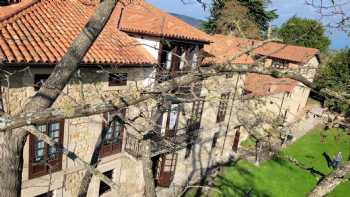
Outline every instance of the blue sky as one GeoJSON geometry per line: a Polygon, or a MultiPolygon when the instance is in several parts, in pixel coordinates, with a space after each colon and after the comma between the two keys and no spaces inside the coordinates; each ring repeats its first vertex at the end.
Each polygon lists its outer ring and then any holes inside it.
{"type": "MultiPolygon", "coordinates": [[[[334,18],[328,18],[326,19],[320,18],[319,14],[315,11],[312,7],[305,5],[305,0],[273,0],[269,7],[272,9],[276,9],[279,16],[279,18],[273,22],[274,25],[278,25],[282,23],[291,17],[295,15],[307,18],[311,18],[325,22],[335,20],[334,18]]],[[[145,0],[148,2],[163,10],[176,13],[190,16],[201,19],[206,19],[209,15],[209,9],[204,10],[195,0],[145,0]]],[[[346,47],[350,47],[350,38],[344,32],[335,30],[334,29],[330,29],[326,32],[332,41],[331,48],[337,49],[346,47]]],[[[210,3],[210,0],[202,0],[207,3],[210,3]]],[[[350,5],[348,9],[350,11],[350,5]]]]}

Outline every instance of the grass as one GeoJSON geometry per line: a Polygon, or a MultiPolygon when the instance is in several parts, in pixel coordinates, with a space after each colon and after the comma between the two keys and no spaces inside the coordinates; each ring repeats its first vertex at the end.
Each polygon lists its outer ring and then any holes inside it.
{"type": "Polygon", "coordinates": [[[247,148],[254,148],[255,147],[255,143],[256,143],[254,139],[248,137],[248,138],[240,143],[240,146],[247,148]]]}
{"type": "MultiPolygon", "coordinates": [[[[249,193],[257,197],[296,197],[305,196],[316,184],[320,176],[301,169],[288,161],[275,159],[264,162],[258,167],[246,161],[241,160],[229,167],[224,168],[214,180],[214,190],[210,190],[201,196],[225,197],[238,197],[244,196],[249,193]],[[218,189],[221,193],[217,192],[218,189]]],[[[337,152],[341,151],[345,160],[349,153],[349,136],[345,134],[342,130],[333,129],[326,132],[320,129],[315,129],[281,152],[281,154],[291,156],[308,167],[311,167],[320,173],[327,174],[332,171],[328,166],[326,161],[322,153],[326,153],[332,158],[337,152]],[[321,143],[320,136],[321,132],[326,134],[325,143],[321,143]]],[[[350,181],[347,181],[336,188],[332,193],[327,196],[331,197],[343,197],[350,194],[350,181]]],[[[195,196],[196,189],[192,189],[186,195],[186,197],[195,196]]]]}

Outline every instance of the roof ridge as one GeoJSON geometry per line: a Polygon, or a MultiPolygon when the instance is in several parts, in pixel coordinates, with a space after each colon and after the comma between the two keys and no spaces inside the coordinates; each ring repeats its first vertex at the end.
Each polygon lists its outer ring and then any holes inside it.
{"type": "MultiPolygon", "coordinates": [[[[252,41],[263,42],[264,40],[253,39],[249,38],[244,38],[231,35],[217,34],[212,34],[214,35],[210,35],[213,36],[230,37],[234,39],[239,39],[247,41],[252,41]]],[[[288,46],[298,47],[308,49],[320,50],[319,49],[311,47],[299,46],[299,45],[284,43],[280,41],[270,41],[272,42],[268,42],[271,43],[278,44],[288,46]]]]}

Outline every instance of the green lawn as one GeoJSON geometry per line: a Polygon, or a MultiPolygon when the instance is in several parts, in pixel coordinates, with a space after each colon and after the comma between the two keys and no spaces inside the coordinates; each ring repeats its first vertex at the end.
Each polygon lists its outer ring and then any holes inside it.
{"type": "MultiPolygon", "coordinates": [[[[263,197],[267,196],[276,197],[301,197],[306,195],[317,183],[319,175],[314,175],[308,171],[299,168],[289,162],[282,160],[271,160],[263,162],[259,168],[245,161],[241,160],[229,167],[224,168],[214,180],[215,189],[202,196],[224,196],[241,197],[245,194],[250,191],[253,196],[263,197]],[[218,189],[221,193],[217,192],[218,189]]],[[[327,162],[322,154],[326,153],[332,158],[339,151],[343,152],[342,153],[345,160],[349,153],[349,136],[342,131],[334,129],[327,132],[327,136],[323,145],[320,141],[320,135],[321,129],[315,129],[283,151],[282,154],[290,156],[314,170],[327,175],[332,170],[327,166],[327,162]]],[[[350,181],[347,182],[337,187],[329,196],[334,197],[342,197],[350,195],[350,181]]],[[[197,190],[193,189],[186,194],[186,197],[194,196],[197,190]]]]}

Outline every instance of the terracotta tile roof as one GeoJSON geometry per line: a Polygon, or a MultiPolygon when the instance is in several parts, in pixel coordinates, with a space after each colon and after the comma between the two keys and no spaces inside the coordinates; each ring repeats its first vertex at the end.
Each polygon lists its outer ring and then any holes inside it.
{"type": "Polygon", "coordinates": [[[291,61],[299,63],[306,63],[312,58],[318,55],[319,54],[319,50],[314,48],[309,48],[298,46],[284,44],[280,43],[272,42],[266,44],[259,48],[257,48],[254,52],[258,54],[263,56],[267,56],[284,60],[291,61]]]}
{"type": "MultiPolygon", "coordinates": [[[[253,53],[263,56],[267,56],[273,58],[278,58],[278,59],[290,61],[298,63],[306,63],[313,57],[319,55],[319,50],[317,49],[298,46],[290,45],[274,42],[270,42],[254,50],[253,53]]],[[[219,35],[214,35],[213,38],[219,38],[222,40],[216,39],[220,42],[229,42],[230,45],[225,44],[225,46],[221,46],[218,44],[212,45],[215,47],[228,47],[227,50],[231,47],[237,47],[241,49],[246,49],[249,47],[260,44],[262,42],[259,40],[247,39],[238,37],[219,35]]]]}
{"type": "MultiPolygon", "coordinates": [[[[74,39],[79,33],[90,17],[93,14],[96,7],[94,3],[83,2],[78,0],[43,0],[39,1],[33,0],[34,3],[24,8],[17,4],[19,10],[13,11],[0,21],[0,62],[21,63],[40,63],[53,64],[58,62],[62,57],[74,39]]],[[[156,64],[155,60],[142,46],[137,45],[137,41],[128,36],[127,34],[117,30],[117,11],[116,9],[102,32],[99,36],[82,61],[83,64],[156,64]]],[[[23,3],[27,4],[29,0],[23,0],[23,3]]]]}
{"type": "MultiPolygon", "coordinates": [[[[319,54],[319,50],[314,48],[310,48],[292,45],[274,42],[270,42],[263,45],[263,46],[256,49],[252,51],[258,55],[271,57],[294,62],[299,63],[306,63],[313,57],[318,55],[319,54]]],[[[233,37],[233,41],[237,47],[242,48],[247,48],[259,44],[263,41],[257,40],[240,38],[236,37],[233,37]]]]}
{"type": "Polygon", "coordinates": [[[147,3],[142,0],[139,0],[138,3],[127,6],[123,11],[120,22],[119,26],[120,30],[127,32],[148,35],[152,36],[169,38],[176,39],[182,39],[207,43],[211,42],[209,36],[205,33],[197,29],[177,18],[171,15],[166,13],[155,7],[147,3]]]}
{"type": "Polygon", "coordinates": [[[18,3],[6,6],[0,7],[0,21],[1,21],[16,14],[21,11],[29,7],[35,3],[39,1],[37,0],[21,0],[21,3],[18,3]]]}
{"type": "Polygon", "coordinates": [[[298,83],[297,81],[287,78],[275,78],[271,76],[267,75],[263,75],[252,73],[250,73],[246,75],[246,76],[244,84],[244,89],[254,96],[266,96],[287,92],[291,92],[298,83]]]}
{"type": "MultiPolygon", "coordinates": [[[[228,63],[227,61],[231,59],[234,55],[238,54],[241,50],[239,46],[234,38],[229,36],[219,35],[215,35],[211,36],[212,43],[208,45],[205,45],[204,50],[206,56],[203,61],[202,64],[206,65],[215,64],[221,64],[228,63]]],[[[253,59],[248,55],[244,54],[231,61],[231,63],[236,64],[246,64],[246,65],[254,63],[253,59]]]]}

